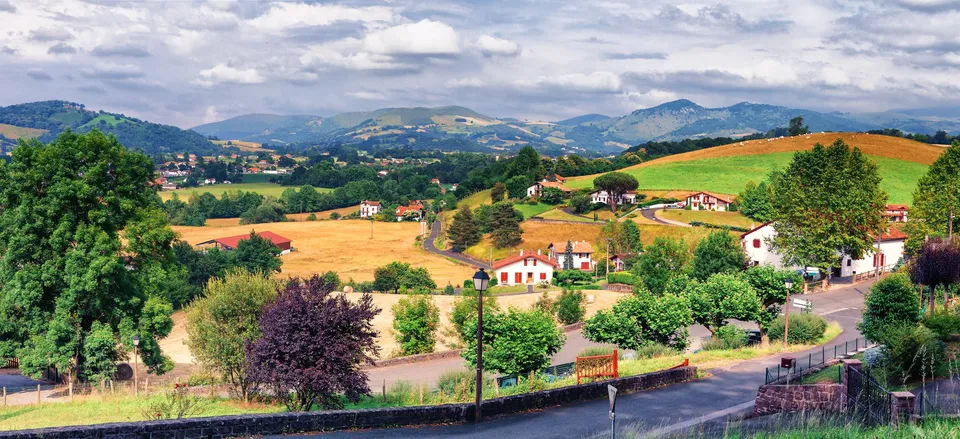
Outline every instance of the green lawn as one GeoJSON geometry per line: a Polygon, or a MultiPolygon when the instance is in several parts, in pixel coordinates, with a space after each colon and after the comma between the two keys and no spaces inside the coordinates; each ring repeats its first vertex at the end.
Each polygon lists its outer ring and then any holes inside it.
{"type": "Polygon", "coordinates": [[[537,216],[541,218],[552,220],[559,220],[580,222],[589,223],[601,223],[604,221],[602,220],[595,222],[592,218],[592,213],[586,214],[591,216],[591,218],[587,218],[567,213],[559,209],[552,209],[537,216]]]}
{"type": "Polygon", "coordinates": [[[527,219],[531,217],[553,209],[558,206],[542,203],[538,203],[534,205],[523,203],[514,204],[514,208],[519,211],[523,214],[524,219],[527,219]]]}
{"type": "Polygon", "coordinates": [[[125,121],[132,122],[128,119],[121,117],[120,116],[118,121],[113,115],[108,115],[102,114],[86,123],[78,128],[91,128],[100,126],[100,121],[103,120],[107,126],[115,126],[121,122],[125,121]]]}
{"type": "Polygon", "coordinates": [[[665,219],[688,223],[694,221],[698,221],[712,224],[750,228],[759,224],[750,218],[745,217],[738,212],[689,211],[681,209],[667,209],[657,212],[657,215],[665,219]]]}
{"type": "MultiPolygon", "coordinates": [[[[637,178],[640,187],[648,189],[677,190],[703,190],[729,194],[739,194],[747,182],[764,180],[773,169],[785,167],[793,157],[794,152],[784,152],[759,155],[750,155],[714,158],[690,161],[672,162],[624,171],[637,178]]],[[[869,157],[877,163],[883,180],[880,186],[888,192],[890,202],[908,204],[912,202],[912,193],[920,176],[926,172],[928,166],[918,163],[871,155],[869,157]]],[[[568,180],[567,186],[575,189],[592,187],[592,180],[568,180]]]]}
{"type": "MultiPolygon", "coordinates": [[[[173,193],[177,193],[180,198],[185,201],[194,193],[198,195],[208,192],[219,198],[223,192],[237,190],[255,192],[259,193],[265,196],[272,196],[279,198],[284,190],[291,188],[299,189],[291,186],[283,186],[272,183],[238,183],[229,185],[220,184],[195,188],[187,188],[174,191],[166,191],[160,192],[161,199],[166,200],[171,198],[173,193]]],[[[333,189],[319,188],[314,188],[319,192],[331,192],[333,189]]]]}

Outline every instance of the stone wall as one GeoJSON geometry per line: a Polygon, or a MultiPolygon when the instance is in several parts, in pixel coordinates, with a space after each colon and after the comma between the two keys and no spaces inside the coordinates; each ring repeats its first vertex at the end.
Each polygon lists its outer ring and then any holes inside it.
{"type": "Polygon", "coordinates": [[[841,398],[846,388],[841,384],[808,384],[806,385],[764,385],[759,388],[754,407],[754,414],[759,415],[785,412],[808,411],[836,412],[841,410],[841,398]]]}
{"type": "MultiPolygon", "coordinates": [[[[469,403],[432,406],[294,413],[247,415],[137,422],[0,432],[0,439],[190,439],[194,438],[215,439],[250,436],[327,431],[360,428],[379,428],[412,425],[425,425],[467,422],[474,420],[474,404],[469,403]]],[[[495,416],[549,407],[586,400],[607,398],[607,384],[615,385],[620,393],[628,393],[691,380],[696,378],[696,367],[683,367],[629,377],[483,401],[484,416],[495,416]]]]}

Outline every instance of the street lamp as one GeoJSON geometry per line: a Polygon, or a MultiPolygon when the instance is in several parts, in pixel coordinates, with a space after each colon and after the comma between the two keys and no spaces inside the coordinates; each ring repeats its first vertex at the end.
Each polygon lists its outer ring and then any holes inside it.
{"type": "Polygon", "coordinates": [[[789,310],[790,306],[789,297],[793,284],[792,280],[789,279],[785,281],[784,285],[786,289],[785,317],[784,338],[783,344],[785,349],[788,344],[789,316],[789,310]]]}
{"type": "Polygon", "coordinates": [[[138,376],[138,347],[140,340],[139,335],[134,335],[132,340],[134,347],[134,354],[135,366],[134,370],[135,390],[135,395],[139,395],[138,376]]]}
{"type": "Polygon", "coordinates": [[[473,277],[474,286],[478,294],[477,350],[476,354],[477,358],[476,365],[476,385],[475,416],[475,422],[479,422],[481,418],[482,386],[482,320],[483,312],[482,293],[487,289],[490,277],[482,267],[473,277]]]}

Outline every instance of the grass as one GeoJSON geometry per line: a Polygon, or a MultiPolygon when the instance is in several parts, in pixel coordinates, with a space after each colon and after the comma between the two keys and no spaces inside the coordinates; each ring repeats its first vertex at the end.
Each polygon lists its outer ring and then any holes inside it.
{"type": "Polygon", "coordinates": [[[90,128],[95,128],[100,126],[101,119],[107,125],[111,127],[115,126],[122,122],[129,122],[133,123],[133,121],[129,119],[122,117],[117,116],[116,118],[112,115],[101,114],[86,123],[77,129],[90,128]]]}
{"type": "Polygon", "coordinates": [[[14,141],[20,138],[35,138],[40,136],[47,132],[47,130],[21,127],[5,124],[0,124],[0,136],[5,137],[10,140],[14,141]]]}
{"type": "Polygon", "coordinates": [[[744,216],[738,212],[689,211],[681,209],[667,209],[657,212],[657,215],[665,219],[688,223],[695,221],[721,225],[725,225],[750,228],[759,224],[757,222],[744,216]]]}
{"type": "Polygon", "coordinates": [[[602,224],[603,220],[594,221],[592,218],[592,213],[587,214],[590,218],[581,217],[577,215],[573,215],[559,209],[554,209],[538,215],[539,218],[554,220],[570,221],[597,224],[602,224]]]}
{"type": "MultiPolygon", "coordinates": [[[[274,183],[262,182],[254,183],[238,183],[229,185],[219,184],[208,186],[204,186],[197,188],[188,188],[171,191],[164,191],[160,192],[161,199],[165,201],[171,198],[174,193],[178,195],[180,199],[186,201],[192,194],[201,195],[208,192],[219,198],[223,192],[236,190],[261,193],[261,195],[279,198],[285,189],[299,189],[291,186],[282,186],[274,183]]],[[[314,188],[319,192],[329,192],[333,189],[319,188],[314,188]]]]}
{"type": "Polygon", "coordinates": [[[533,205],[524,203],[519,203],[514,205],[514,208],[523,214],[524,219],[527,219],[531,217],[553,209],[558,206],[538,202],[538,203],[533,205]]]}
{"type": "MultiPolygon", "coordinates": [[[[664,190],[704,190],[725,193],[739,193],[748,181],[759,181],[764,180],[771,169],[783,167],[790,161],[795,151],[810,149],[817,142],[827,145],[840,137],[850,145],[858,147],[878,164],[883,180],[880,186],[890,194],[890,203],[909,203],[917,180],[945,149],[902,138],[851,133],[829,133],[791,138],[768,142],[764,140],[747,142],[741,147],[738,143],[656,159],[622,170],[637,177],[641,188],[664,190]]],[[[589,188],[596,175],[570,178],[566,186],[573,188],[589,188]]]]}
{"type": "Polygon", "coordinates": [[[241,151],[248,152],[271,152],[274,150],[266,149],[262,148],[260,143],[236,140],[219,140],[217,141],[210,141],[213,143],[225,147],[235,147],[241,151]],[[228,141],[231,142],[231,146],[227,144],[228,141]]]}

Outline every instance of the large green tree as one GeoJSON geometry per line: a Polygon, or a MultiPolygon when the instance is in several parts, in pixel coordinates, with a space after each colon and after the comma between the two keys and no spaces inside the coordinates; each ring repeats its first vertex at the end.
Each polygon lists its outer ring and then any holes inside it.
{"type": "Polygon", "coordinates": [[[491,234],[494,245],[498,248],[504,248],[516,245],[521,242],[523,231],[520,227],[520,223],[522,216],[514,209],[513,204],[506,202],[502,202],[495,205],[491,218],[491,234]]]}
{"type": "MultiPolygon", "coordinates": [[[[541,309],[520,310],[511,308],[504,312],[495,312],[489,315],[485,314],[482,331],[484,347],[483,362],[483,369],[507,375],[523,375],[540,370],[549,366],[551,357],[563,346],[566,337],[556,323],[551,315],[541,309]]],[[[470,338],[466,348],[460,354],[472,368],[476,366],[476,338],[470,338]]],[[[467,332],[476,334],[477,320],[473,319],[467,325],[467,332]]]]}
{"type": "Polygon", "coordinates": [[[790,136],[796,136],[803,135],[809,133],[809,129],[808,126],[804,125],[804,121],[802,116],[796,116],[789,121],[788,132],[790,136]]]}
{"type": "Polygon", "coordinates": [[[176,235],[169,227],[152,183],[154,168],[147,155],[127,150],[115,138],[93,131],[85,134],[66,132],[46,146],[35,140],[19,142],[9,165],[0,164],[0,345],[0,358],[21,357],[21,369],[26,375],[37,376],[50,365],[72,376],[103,377],[105,360],[125,357],[132,348],[132,336],[139,335],[143,361],[153,373],[164,373],[173,365],[160,351],[158,340],[166,336],[172,327],[169,290],[186,272],[174,259],[171,245],[176,235]],[[109,333],[115,339],[112,345],[101,340],[109,333]],[[94,352],[109,346],[117,352],[94,352]],[[86,340],[92,333],[96,340],[86,340]]]}
{"type": "Polygon", "coordinates": [[[460,252],[480,241],[481,235],[479,230],[474,221],[473,213],[467,205],[462,205],[453,218],[452,223],[447,232],[450,239],[453,251],[460,252]]]}
{"type": "Polygon", "coordinates": [[[281,271],[282,261],[279,257],[282,251],[268,239],[260,236],[251,230],[250,238],[239,241],[236,248],[230,256],[233,264],[250,272],[255,272],[272,273],[281,271]]]}
{"type": "Polygon", "coordinates": [[[772,242],[788,265],[811,266],[826,269],[839,266],[843,254],[859,260],[874,244],[874,236],[887,230],[888,224],[883,215],[888,196],[880,187],[881,178],[877,165],[866,157],[859,148],[851,148],[840,139],[828,147],[817,143],[812,150],[797,152],[786,169],[773,173],[772,184],[774,206],[778,215],[774,226],[778,234],[772,242]]]}
{"type": "Polygon", "coordinates": [[[521,199],[526,197],[528,188],[533,185],[534,181],[525,175],[518,175],[508,179],[505,183],[510,198],[521,199]]]}
{"type": "Polygon", "coordinates": [[[765,180],[758,184],[751,181],[746,184],[744,189],[739,195],[737,200],[740,207],[740,211],[743,215],[756,221],[765,222],[771,221],[775,219],[776,212],[773,205],[771,188],[765,180]]]}
{"type": "Polygon", "coordinates": [[[663,293],[671,279],[686,272],[686,267],[689,257],[685,241],[666,237],[656,237],[654,241],[638,259],[633,269],[635,274],[641,278],[646,288],[651,292],[658,295],[663,293]]]}
{"type": "Polygon", "coordinates": [[[752,286],[761,302],[761,310],[755,319],[761,331],[766,334],[769,325],[780,313],[787,297],[786,281],[790,280],[793,284],[789,294],[800,294],[803,288],[801,276],[793,270],[779,269],[769,265],[749,267],[741,276],[752,286]]]}
{"type": "Polygon", "coordinates": [[[761,310],[761,302],[752,286],[738,275],[728,274],[716,274],[704,282],[691,284],[688,288],[686,294],[690,301],[694,322],[705,326],[712,334],[727,324],[728,320],[734,319],[744,321],[754,321],[761,310]]]}
{"type": "Polygon", "coordinates": [[[394,331],[395,338],[399,346],[397,354],[402,355],[410,355],[430,353],[434,351],[436,340],[436,332],[438,328],[440,315],[439,310],[431,295],[425,294],[411,294],[404,297],[392,306],[393,320],[392,326],[394,331]]]}
{"type": "Polygon", "coordinates": [[[611,210],[615,212],[617,207],[617,201],[622,198],[624,194],[628,191],[637,189],[639,183],[632,175],[621,172],[610,172],[594,179],[593,184],[595,189],[602,190],[607,192],[611,210]]]}
{"type": "Polygon", "coordinates": [[[638,293],[618,299],[611,310],[601,310],[584,323],[583,336],[594,342],[615,344],[622,349],[637,349],[652,344],[661,344],[680,350],[686,349],[688,341],[688,326],[694,323],[689,300],[681,295],[668,294],[657,297],[644,290],[638,293]]]}
{"type": "Polygon", "coordinates": [[[746,264],[746,256],[738,241],[727,230],[718,230],[712,232],[697,245],[691,265],[691,274],[693,278],[702,281],[717,273],[736,273],[742,271],[746,264]]]}
{"type": "Polygon", "coordinates": [[[913,247],[919,247],[919,242],[923,241],[925,236],[929,234],[937,234],[946,236],[960,231],[960,223],[957,219],[960,215],[960,142],[955,140],[950,148],[945,151],[929,168],[926,174],[919,179],[914,195],[913,204],[910,214],[910,224],[916,229],[911,238],[918,243],[913,247]]]}

